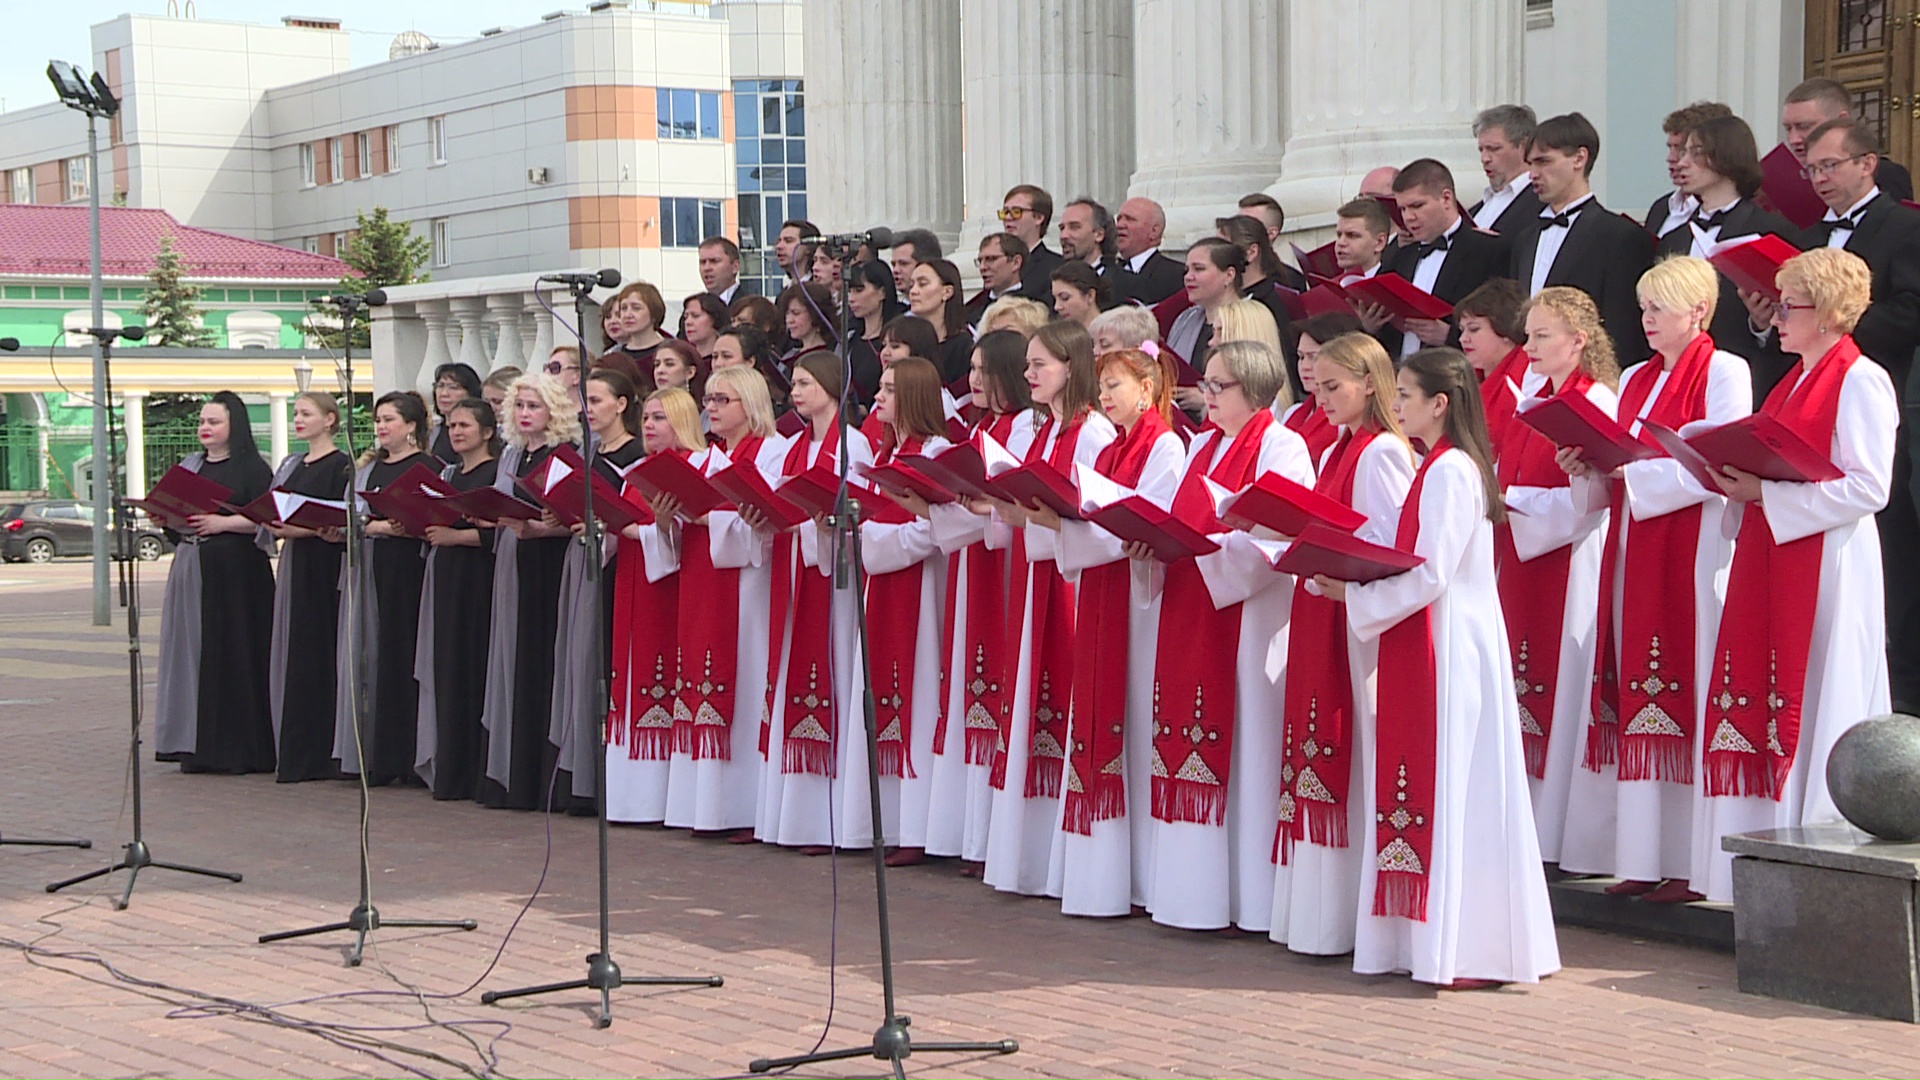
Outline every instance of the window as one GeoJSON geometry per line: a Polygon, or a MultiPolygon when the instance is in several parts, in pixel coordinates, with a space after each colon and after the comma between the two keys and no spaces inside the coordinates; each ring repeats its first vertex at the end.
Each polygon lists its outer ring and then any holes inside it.
{"type": "Polygon", "coordinates": [[[333,251],[334,257],[344,260],[347,256],[351,237],[350,233],[343,232],[333,234],[333,251]]]}
{"type": "Polygon", "coordinates": [[[432,220],[430,232],[433,265],[437,267],[445,267],[450,265],[450,253],[448,233],[448,220],[443,218],[432,220]]]}
{"type": "Polygon", "coordinates": [[[320,254],[320,238],[317,236],[308,236],[301,239],[301,249],[309,253],[317,255],[320,254]]]}
{"type": "Polygon", "coordinates": [[[16,204],[33,204],[35,194],[31,167],[23,167],[11,170],[8,174],[9,201],[16,204]]]}
{"type": "Polygon", "coordinates": [[[400,170],[400,129],[398,125],[393,125],[386,128],[386,152],[387,172],[392,173],[400,170]]]}
{"type": "Polygon", "coordinates": [[[428,139],[432,164],[445,164],[448,160],[445,116],[435,116],[428,119],[428,139]]]}
{"type": "Polygon", "coordinates": [[[329,139],[330,155],[329,161],[331,182],[337,183],[345,179],[344,160],[344,140],[339,138],[329,139]]]}
{"type": "Polygon", "coordinates": [[[372,157],[371,136],[369,132],[360,132],[357,136],[357,162],[356,176],[362,178],[372,175],[372,157]]]}
{"type": "Polygon", "coordinates": [[[71,202],[89,198],[91,189],[89,173],[89,162],[87,157],[76,157],[64,160],[62,169],[65,180],[66,200],[71,202]]]}
{"type": "Polygon", "coordinates": [[[705,238],[722,234],[724,229],[724,216],[720,200],[682,197],[669,197],[661,199],[661,245],[667,248],[697,248],[705,238]]]}
{"type": "Polygon", "coordinates": [[[299,155],[302,187],[312,187],[316,185],[316,164],[313,149],[310,144],[302,144],[299,148],[299,155]]]}
{"type": "Polygon", "coordinates": [[[718,139],[722,138],[720,92],[683,89],[660,88],[656,90],[657,134],[658,139],[718,139]]]}
{"type": "Polygon", "coordinates": [[[743,252],[742,278],[764,294],[781,288],[784,276],[769,251],[783,220],[807,217],[807,182],[803,83],[797,80],[739,80],[734,83],[735,146],[739,239],[743,252]]]}

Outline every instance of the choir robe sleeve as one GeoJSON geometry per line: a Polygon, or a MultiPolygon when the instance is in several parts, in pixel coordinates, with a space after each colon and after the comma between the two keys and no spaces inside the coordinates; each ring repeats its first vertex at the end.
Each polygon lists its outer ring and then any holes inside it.
{"type": "MultiPolygon", "coordinates": [[[[1592,503],[1586,490],[1578,490],[1570,484],[1566,487],[1511,486],[1504,493],[1506,503],[1513,511],[1507,519],[1516,553],[1521,560],[1528,561],[1579,542],[1605,524],[1607,504],[1604,499],[1596,506],[1592,503]]],[[[1613,390],[1596,381],[1585,393],[1589,401],[1611,418],[1617,415],[1618,399],[1613,390]]]]}
{"type": "MultiPolygon", "coordinates": [[[[942,552],[929,519],[916,517],[907,523],[862,522],[862,564],[869,575],[876,575],[900,571],[942,552]]],[[[927,441],[926,452],[935,451],[949,445],[944,438],[932,438],[927,441]]],[[[885,495],[873,495],[874,498],[885,499],[885,495]]]]}
{"type": "Polygon", "coordinates": [[[1900,407],[1890,378],[1880,364],[1858,361],[1851,367],[1841,388],[1830,460],[1845,473],[1839,479],[1810,483],[1762,481],[1761,502],[1775,543],[1784,544],[1846,525],[1879,512],[1888,504],[1900,407]]]}
{"type": "Polygon", "coordinates": [[[975,543],[985,543],[989,550],[1005,549],[1011,542],[1012,530],[1006,523],[991,515],[980,515],[957,503],[929,506],[929,524],[935,541],[943,552],[953,554],[975,543]]]}
{"type": "MultiPolygon", "coordinates": [[[[1216,609],[1222,609],[1245,601],[1289,577],[1273,569],[1272,560],[1285,549],[1285,542],[1260,540],[1240,530],[1229,530],[1209,536],[1220,545],[1220,550],[1194,560],[1216,609]]],[[[1271,425],[1264,436],[1254,478],[1272,472],[1309,487],[1313,482],[1312,458],[1301,436],[1280,424],[1271,425]]]]}
{"type": "Polygon", "coordinates": [[[680,547],[682,533],[677,523],[638,525],[639,539],[637,545],[629,539],[629,546],[638,548],[643,557],[648,583],[656,583],[678,571],[680,547]]]}
{"type": "Polygon", "coordinates": [[[1345,593],[1345,608],[1350,629],[1361,642],[1371,641],[1443,596],[1457,574],[1471,547],[1475,532],[1486,519],[1485,495],[1478,469],[1463,452],[1449,449],[1428,471],[1417,510],[1421,527],[1413,551],[1426,561],[1409,571],[1367,583],[1348,584],[1345,593]]]}
{"type": "MultiPolygon", "coordinates": [[[[1096,412],[1087,418],[1074,448],[1073,465],[1085,465],[1092,469],[1100,453],[1117,438],[1117,432],[1112,423],[1096,412]]],[[[1029,562],[1057,561],[1060,550],[1060,533],[1050,528],[1031,524],[1025,527],[1025,544],[1029,562]]],[[[1070,479],[1074,470],[1070,467],[1065,470],[1070,479]]]]}
{"type": "Polygon", "coordinates": [[[1360,539],[1391,546],[1394,542],[1400,509],[1404,504],[1414,476],[1415,467],[1411,451],[1404,441],[1383,433],[1369,442],[1357,464],[1354,479],[1353,508],[1368,519],[1354,533],[1360,539]]]}
{"type": "MultiPolygon", "coordinates": [[[[1718,491],[1710,492],[1678,462],[1665,456],[1628,463],[1622,470],[1626,506],[1634,521],[1655,518],[1721,497],[1718,491]]],[[[1706,416],[1699,423],[1701,429],[1718,426],[1753,414],[1751,374],[1745,359],[1723,351],[1716,351],[1711,360],[1706,398],[1706,416]]],[[[1681,434],[1690,436],[1695,433],[1690,424],[1681,434]]]]}
{"type": "MultiPolygon", "coordinates": [[[[1076,583],[1082,571],[1127,558],[1122,541],[1104,528],[1087,521],[1063,520],[1059,540],[1059,569],[1069,583],[1076,583]]],[[[1170,432],[1163,432],[1150,450],[1135,493],[1162,510],[1169,508],[1182,476],[1186,452],[1178,436],[1170,432]]]]}

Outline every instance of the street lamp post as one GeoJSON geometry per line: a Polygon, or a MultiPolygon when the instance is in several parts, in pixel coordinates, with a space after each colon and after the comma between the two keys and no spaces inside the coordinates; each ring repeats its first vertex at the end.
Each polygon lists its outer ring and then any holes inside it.
{"type": "Polygon", "coordinates": [[[58,60],[50,62],[46,71],[63,104],[86,114],[88,129],[88,179],[90,210],[92,368],[93,421],[92,428],[92,539],[93,571],[92,624],[105,627],[111,620],[110,606],[108,528],[111,492],[116,479],[109,470],[108,413],[106,360],[97,331],[104,329],[101,226],[97,132],[97,120],[118,113],[120,103],[97,72],[86,78],[72,65],[58,60]]]}

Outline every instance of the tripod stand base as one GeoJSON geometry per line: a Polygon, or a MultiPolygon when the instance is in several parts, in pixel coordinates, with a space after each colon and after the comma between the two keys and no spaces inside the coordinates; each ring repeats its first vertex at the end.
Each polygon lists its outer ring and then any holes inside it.
{"type": "Polygon", "coordinates": [[[113,903],[115,910],[124,910],[129,906],[130,898],[140,870],[148,867],[203,876],[219,878],[236,883],[242,880],[242,874],[158,861],[152,858],[150,850],[143,840],[136,839],[124,846],[124,854],[118,863],[47,885],[46,892],[53,893],[74,885],[108,875],[119,870],[128,870],[127,886],[119,900],[113,903]]]}
{"type": "Polygon", "coordinates": [[[953,1042],[931,1043],[914,1046],[907,1030],[911,1022],[910,1017],[902,1015],[891,1018],[876,1030],[872,1043],[867,1046],[826,1051],[775,1059],[756,1059],[748,1065],[748,1072],[758,1074],[778,1069],[782,1070],[808,1064],[844,1060],[865,1056],[893,1063],[897,1073],[901,1062],[917,1050],[923,1053],[980,1053],[1011,1054],[1020,1050],[1017,1041],[1010,1039],[988,1042],[953,1042]]]}
{"type": "Polygon", "coordinates": [[[604,1029],[611,1025],[611,991],[624,986],[644,985],[659,986],[672,985],[718,987],[725,985],[722,976],[649,976],[625,978],[612,958],[604,954],[594,953],[587,956],[588,973],[585,979],[507,990],[482,993],[482,1004],[493,1004],[506,999],[581,989],[595,989],[600,992],[601,1004],[595,1027],[604,1029]]]}
{"type": "Polygon", "coordinates": [[[93,846],[90,840],[8,838],[0,834],[0,845],[59,847],[66,847],[82,849],[89,849],[93,846]]]}
{"type": "Polygon", "coordinates": [[[382,919],[377,909],[367,902],[356,906],[345,921],[262,935],[257,940],[263,944],[339,931],[352,931],[356,933],[356,940],[347,960],[347,967],[360,967],[367,934],[382,927],[452,929],[471,931],[478,927],[475,920],[448,920],[382,919]]]}

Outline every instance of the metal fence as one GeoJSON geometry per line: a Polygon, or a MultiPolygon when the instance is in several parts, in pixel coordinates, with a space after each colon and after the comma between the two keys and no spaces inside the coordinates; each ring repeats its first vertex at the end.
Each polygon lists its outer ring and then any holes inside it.
{"type": "MultiPolygon", "coordinates": [[[[90,432],[59,430],[48,432],[43,440],[39,429],[30,424],[0,424],[0,490],[38,493],[53,498],[90,498],[93,455],[90,432]]],[[[145,486],[150,489],[167,470],[200,448],[195,428],[148,431],[145,440],[145,486]]],[[[263,453],[267,447],[266,430],[255,431],[263,453]]]]}

